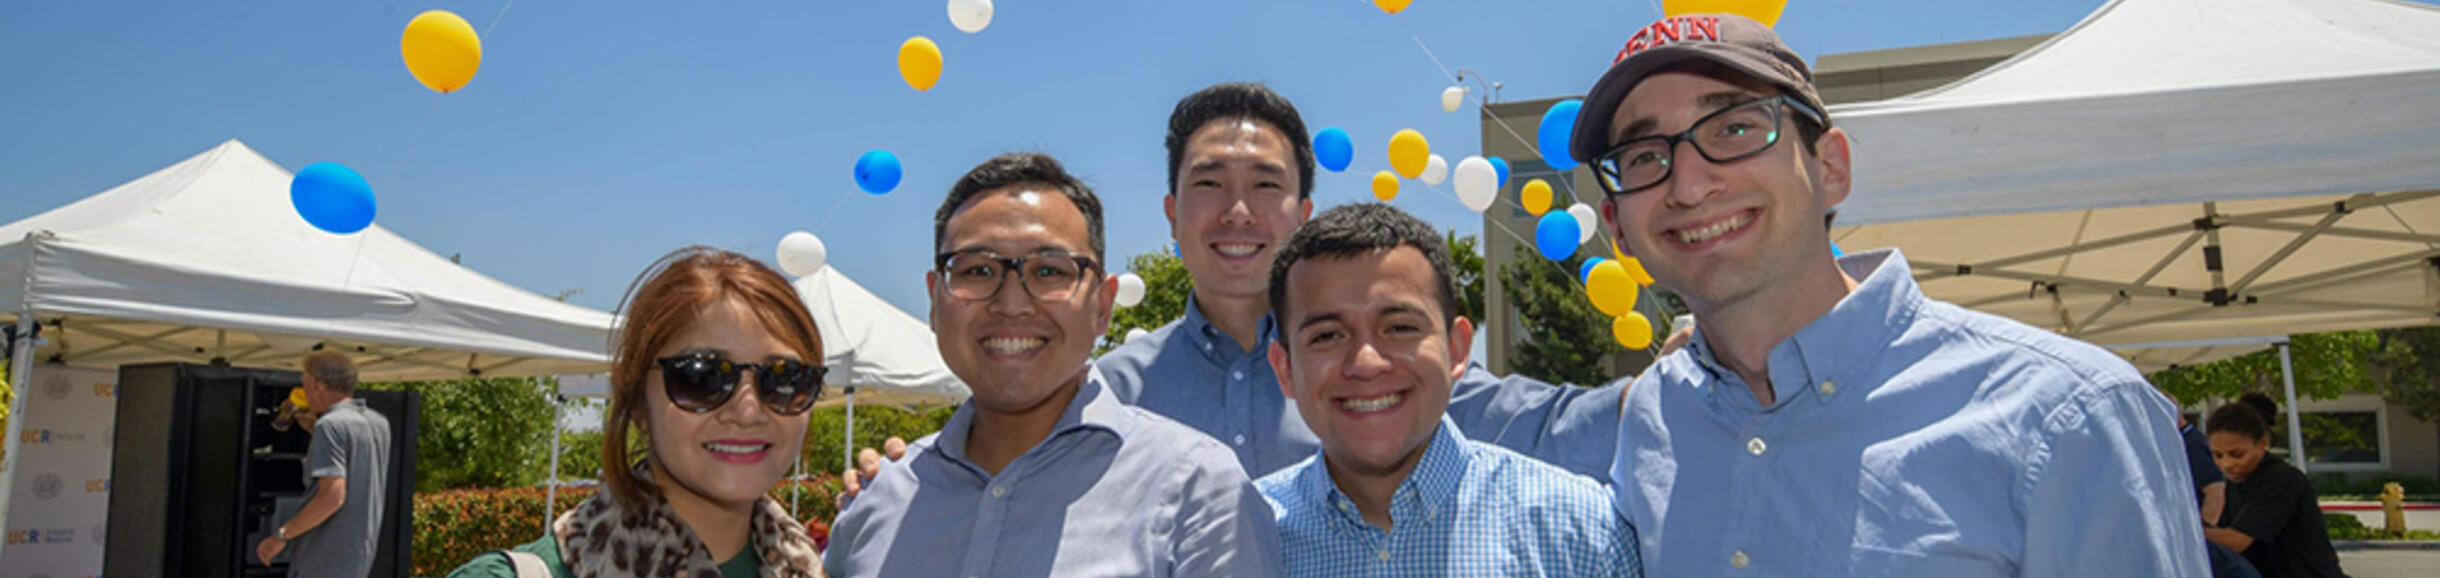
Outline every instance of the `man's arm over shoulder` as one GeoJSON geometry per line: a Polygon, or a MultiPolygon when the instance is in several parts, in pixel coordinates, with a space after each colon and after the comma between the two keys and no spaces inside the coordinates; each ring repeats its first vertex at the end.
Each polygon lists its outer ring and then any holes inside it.
{"type": "Polygon", "coordinates": [[[1478,365],[1469,367],[1453,386],[1452,399],[1447,412],[1469,439],[1487,442],[1539,459],[1606,484],[1609,480],[1621,416],[1621,400],[1631,377],[1596,388],[1555,385],[1522,376],[1496,377],[1478,365]]]}
{"type": "Polygon", "coordinates": [[[2123,376],[2104,373],[2105,382],[2078,388],[2045,416],[2040,435],[2045,437],[2021,490],[2026,525],[2024,574],[2036,576],[2130,575],[2205,578],[2209,575],[2201,528],[2173,407],[2129,370],[2123,376]]]}
{"type": "Polygon", "coordinates": [[[1270,577],[1281,575],[1283,561],[1275,517],[1268,501],[1248,478],[1229,450],[1208,439],[1197,439],[1186,458],[1189,462],[1172,542],[1175,577],[1222,576],[1270,577]]]}

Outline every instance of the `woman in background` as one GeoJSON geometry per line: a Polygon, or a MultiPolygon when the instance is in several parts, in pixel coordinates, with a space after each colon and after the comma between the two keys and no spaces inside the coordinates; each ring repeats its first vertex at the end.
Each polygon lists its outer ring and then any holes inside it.
{"type": "Polygon", "coordinates": [[[737,578],[798,578],[823,576],[817,550],[802,526],[768,492],[786,475],[800,451],[810,409],[823,383],[821,340],[808,312],[786,278],[742,254],[692,246],[656,261],[629,292],[611,349],[611,402],[603,417],[604,489],[553,522],[549,535],[507,551],[479,555],[449,575],[453,578],[683,576],[737,578]],[[631,444],[630,431],[644,438],[631,444]]]}
{"type": "Polygon", "coordinates": [[[2205,529],[2208,541],[2244,555],[2264,578],[2345,578],[2327,533],[2315,490],[2308,476],[2282,459],[2267,454],[2270,441],[2269,417],[2253,403],[2234,403],[2216,409],[2206,421],[2209,443],[2214,460],[2230,481],[2226,513],[2221,517],[2224,527],[2205,529]]]}

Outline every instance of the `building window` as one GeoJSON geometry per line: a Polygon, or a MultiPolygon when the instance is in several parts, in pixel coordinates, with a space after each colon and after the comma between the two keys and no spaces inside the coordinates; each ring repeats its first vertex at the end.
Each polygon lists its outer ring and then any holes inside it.
{"type": "MultiPolygon", "coordinates": [[[[2379,411],[2306,411],[2299,416],[2304,433],[2303,440],[2308,466],[2378,466],[2383,463],[2382,434],[2379,411]]],[[[2286,423],[2283,415],[2274,424],[2274,444],[2286,439],[2286,423]]]]}

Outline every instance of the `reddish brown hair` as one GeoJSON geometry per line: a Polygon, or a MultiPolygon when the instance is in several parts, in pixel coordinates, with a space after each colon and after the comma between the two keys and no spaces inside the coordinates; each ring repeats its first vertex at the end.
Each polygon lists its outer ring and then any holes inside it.
{"type": "Polygon", "coordinates": [[[610,402],[603,427],[603,483],[622,504],[648,504],[659,497],[659,487],[635,475],[633,469],[645,459],[651,445],[643,408],[660,400],[646,399],[645,377],[655,364],[655,355],[696,321],[706,306],[732,298],[748,307],[760,323],[810,363],[820,364],[824,356],[817,326],[787,277],[739,253],[695,245],[668,254],[650,266],[628,290],[610,346],[610,402]],[[629,443],[630,428],[643,434],[645,443],[629,443]]]}

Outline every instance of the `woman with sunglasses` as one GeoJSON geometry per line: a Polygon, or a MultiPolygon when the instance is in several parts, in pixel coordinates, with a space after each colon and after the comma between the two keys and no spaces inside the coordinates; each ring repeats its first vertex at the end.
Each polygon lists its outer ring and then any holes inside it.
{"type": "Polygon", "coordinates": [[[611,350],[611,402],[603,420],[604,489],[553,522],[547,536],[504,552],[481,554],[449,575],[454,578],[676,576],[794,578],[823,576],[817,551],[800,523],[767,493],[787,473],[799,453],[811,408],[823,383],[821,340],[809,313],[785,277],[742,255],[704,247],[689,247],[658,260],[629,291],[611,350]]]}

